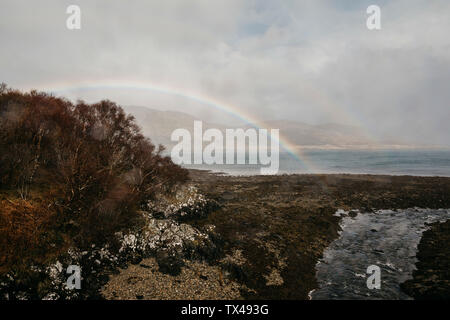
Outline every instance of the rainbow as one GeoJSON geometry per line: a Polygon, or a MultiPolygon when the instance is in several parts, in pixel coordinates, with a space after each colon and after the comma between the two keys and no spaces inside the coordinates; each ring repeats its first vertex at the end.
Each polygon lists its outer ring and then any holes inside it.
{"type": "MultiPolygon", "coordinates": [[[[142,90],[179,97],[191,100],[200,104],[206,105],[226,113],[256,128],[262,128],[271,129],[266,127],[263,121],[247,113],[240,108],[224,101],[220,101],[212,97],[199,93],[193,92],[187,89],[176,88],[168,86],[160,85],[145,81],[139,81],[109,80],[84,81],[58,82],[34,86],[26,86],[25,89],[33,89],[48,92],[57,95],[61,95],[68,92],[76,90],[142,90]]],[[[304,153],[301,148],[290,142],[288,138],[282,135],[281,129],[278,143],[279,142],[280,148],[286,152],[294,158],[305,171],[310,172],[314,171],[314,166],[304,153]]]]}

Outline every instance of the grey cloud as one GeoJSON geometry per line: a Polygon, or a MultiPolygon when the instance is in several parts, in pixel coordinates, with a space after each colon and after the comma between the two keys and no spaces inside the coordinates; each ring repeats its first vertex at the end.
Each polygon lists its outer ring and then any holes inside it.
{"type": "MultiPolygon", "coordinates": [[[[0,37],[2,45],[0,56],[1,80],[16,88],[38,87],[47,83],[74,82],[107,78],[144,81],[194,92],[237,106],[262,119],[288,119],[311,123],[338,122],[360,125],[376,137],[401,140],[411,143],[450,144],[449,114],[450,40],[447,33],[450,28],[450,3],[445,0],[426,1],[414,0],[378,1],[382,9],[382,31],[370,32],[365,27],[365,9],[372,1],[250,1],[184,1],[105,1],[40,1],[2,0],[0,14],[0,37]],[[82,11],[82,30],[70,31],[65,28],[65,9],[70,4],[79,4],[82,11]]],[[[155,93],[130,90],[98,90],[64,91],[69,97],[96,100],[106,96],[121,103],[179,110],[229,122],[234,120],[210,108],[185,99],[155,93]]]]}

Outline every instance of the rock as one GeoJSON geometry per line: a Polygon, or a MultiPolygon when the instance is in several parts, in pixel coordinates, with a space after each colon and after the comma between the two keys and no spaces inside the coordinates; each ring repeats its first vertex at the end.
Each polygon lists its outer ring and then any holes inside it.
{"type": "Polygon", "coordinates": [[[133,254],[130,260],[131,265],[132,264],[136,264],[135,265],[140,263],[142,260],[142,255],[138,254],[133,254]]]}
{"type": "MultiPolygon", "coordinates": [[[[207,227],[204,232],[187,224],[180,223],[171,219],[162,219],[147,218],[146,224],[137,234],[120,235],[122,246],[120,250],[123,253],[128,255],[132,259],[137,254],[143,256],[156,253],[157,249],[166,251],[172,256],[177,255],[189,257],[203,258],[207,259],[217,254],[217,248],[215,244],[216,238],[212,227],[207,227]]],[[[136,263],[141,262],[137,258],[136,263]]]]}
{"type": "Polygon", "coordinates": [[[170,275],[175,276],[179,275],[181,271],[181,267],[183,267],[184,263],[180,256],[172,255],[171,255],[165,250],[159,250],[156,255],[156,259],[159,267],[159,271],[163,273],[170,274],[170,275]]]}
{"type": "Polygon", "coordinates": [[[201,218],[206,216],[213,210],[218,207],[218,203],[212,199],[208,199],[202,194],[198,190],[195,186],[190,185],[188,186],[182,186],[176,191],[175,196],[171,195],[161,195],[156,201],[152,201],[147,204],[148,210],[152,217],[160,219],[173,219],[179,221],[186,221],[201,218]]]}
{"type": "Polygon", "coordinates": [[[357,216],[358,214],[358,212],[354,210],[352,210],[349,212],[349,216],[353,218],[357,216]]]}

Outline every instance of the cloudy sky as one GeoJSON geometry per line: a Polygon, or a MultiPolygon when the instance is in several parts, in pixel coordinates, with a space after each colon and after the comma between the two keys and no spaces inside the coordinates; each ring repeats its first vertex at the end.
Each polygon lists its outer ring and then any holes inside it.
{"type": "Polygon", "coordinates": [[[411,142],[450,145],[450,0],[295,0],[291,1],[201,0],[133,0],[45,1],[0,0],[0,81],[19,89],[37,88],[55,91],[72,99],[80,98],[89,101],[109,98],[125,105],[138,105],[161,109],[178,110],[229,123],[234,120],[221,112],[183,95],[206,96],[261,119],[288,119],[312,124],[332,122],[360,125],[373,137],[411,142]],[[76,3],[81,9],[81,30],[67,30],[66,25],[66,7],[76,3]],[[381,31],[371,31],[366,28],[367,7],[373,4],[381,6],[381,31]],[[135,82],[157,85],[182,94],[178,95],[119,86],[135,82]],[[113,81],[119,85],[112,89],[101,86],[106,81],[113,81]],[[87,82],[99,87],[83,88],[87,82]]]}

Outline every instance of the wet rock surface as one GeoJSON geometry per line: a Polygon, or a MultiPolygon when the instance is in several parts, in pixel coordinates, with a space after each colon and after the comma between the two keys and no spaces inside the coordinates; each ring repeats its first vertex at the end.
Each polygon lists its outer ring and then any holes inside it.
{"type": "Polygon", "coordinates": [[[416,265],[417,269],[413,273],[413,278],[402,284],[402,290],[415,299],[429,299],[450,300],[450,220],[443,223],[436,222],[431,225],[429,230],[425,231],[418,247],[419,251],[417,257],[419,261],[416,265]]]}

